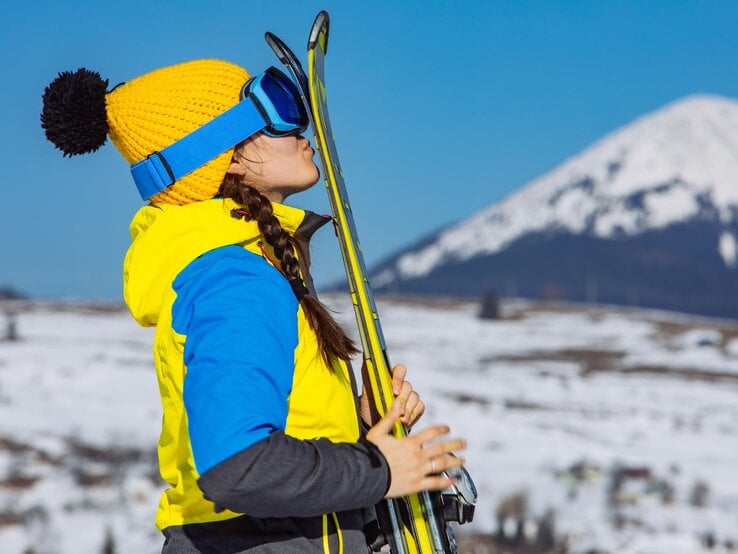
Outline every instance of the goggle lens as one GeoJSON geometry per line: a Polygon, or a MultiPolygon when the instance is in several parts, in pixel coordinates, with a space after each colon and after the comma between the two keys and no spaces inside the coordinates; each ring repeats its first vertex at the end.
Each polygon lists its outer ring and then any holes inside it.
{"type": "Polygon", "coordinates": [[[303,132],[308,124],[308,117],[298,89],[289,77],[274,67],[270,67],[263,73],[251,79],[244,85],[241,95],[242,100],[250,96],[257,105],[268,123],[264,130],[266,134],[273,136],[286,136],[303,132]]]}
{"type": "Polygon", "coordinates": [[[301,127],[307,124],[307,119],[300,95],[294,83],[286,77],[278,73],[274,74],[270,71],[262,81],[262,87],[271,100],[275,109],[284,122],[301,127]]]}

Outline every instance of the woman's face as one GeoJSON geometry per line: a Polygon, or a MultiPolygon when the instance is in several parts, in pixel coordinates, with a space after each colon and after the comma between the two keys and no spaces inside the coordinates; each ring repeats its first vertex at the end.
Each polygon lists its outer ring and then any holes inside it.
{"type": "Polygon", "coordinates": [[[315,153],[307,139],[300,135],[275,138],[259,133],[244,142],[240,147],[236,148],[233,161],[227,172],[242,175],[244,183],[254,188],[272,201],[281,202],[291,194],[306,190],[316,183],[319,177],[319,171],[312,159],[315,153]]]}

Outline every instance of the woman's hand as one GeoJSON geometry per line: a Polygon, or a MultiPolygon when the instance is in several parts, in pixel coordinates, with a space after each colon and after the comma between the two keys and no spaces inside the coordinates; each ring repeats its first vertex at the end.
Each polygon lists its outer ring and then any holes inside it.
{"type": "MultiPolygon", "coordinates": [[[[414,391],[410,382],[406,381],[407,369],[405,365],[399,364],[392,368],[392,387],[396,402],[401,400],[403,408],[400,420],[407,428],[411,428],[419,419],[425,411],[425,406],[423,402],[416,391],[414,391]]],[[[379,421],[379,417],[370,401],[370,397],[365,383],[362,388],[362,395],[360,401],[360,412],[362,420],[368,427],[379,421]]],[[[362,372],[363,382],[367,383],[366,368],[366,361],[362,367],[362,372]]]]}
{"type": "Polygon", "coordinates": [[[454,480],[438,474],[445,470],[460,466],[464,463],[464,459],[451,454],[466,447],[466,442],[462,439],[454,439],[430,442],[449,433],[449,428],[444,425],[431,426],[413,435],[400,438],[394,437],[391,433],[394,425],[405,410],[402,401],[398,399],[384,417],[370,429],[366,436],[367,440],[375,444],[383,454],[389,466],[391,482],[386,498],[403,497],[423,490],[441,490],[453,484],[454,480]]]}

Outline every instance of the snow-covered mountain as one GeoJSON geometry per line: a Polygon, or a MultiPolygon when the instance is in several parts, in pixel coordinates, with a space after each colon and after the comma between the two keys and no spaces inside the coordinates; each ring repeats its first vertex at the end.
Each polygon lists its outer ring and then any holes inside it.
{"type": "MultiPolygon", "coordinates": [[[[645,305],[681,309],[671,301],[659,302],[643,286],[643,281],[675,280],[674,272],[689,274],[692,290],[675,283],[675,294],[695,296],[700,288],[722,287],[736,280],[738,232],[738,101],[715,96],[701,95],[681,99],[614,132],[500,202],[392,257],[375,270],[372,281],[376,289],[414,292],[477,293],[488,288],[511,289],[525,296],[538,296],[545,286],[558,286],[567,298],[577,299],[597,288],[599,300],[620,302],[630,299],[645,305]],[[610,279],[614,262],[624,270],[632,270],[634,280],[621,281],[620,287],[610,279]],[[536,265],[544,252],[555,265],[565,262],[565,272],[536,265]],[[702,278],[697,270],[701,266],[707,270],[702,278]],[[540,278],[531,280],[531,270],[540,278]]],[[[738,315],[738,305],[729,314],[694,305],[686,310],[721,315],[738,315]]],[[[663,293],[670,289],[659,283],[663,293]]]]}

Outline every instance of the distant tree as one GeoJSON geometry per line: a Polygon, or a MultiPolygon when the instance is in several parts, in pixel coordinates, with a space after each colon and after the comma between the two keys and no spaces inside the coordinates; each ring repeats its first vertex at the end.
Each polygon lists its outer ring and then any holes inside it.
{"type": "Polygon", "coordinates": [[[703,533],[700,538],[703,545],[706,549],[710,550],[714,549],[717,544],[717,540],[715,532],[711,530],[708,530],[703,533]]]}
{"type": "Polygon", "coordinates": [[[117,550],[115,540],[111,529],[107,526],[104,542],[102,547],[101,554],[116,554],[117,550]]]}
{"type": "Polygon", "coordinates": [[[499,300],[497,294],[494,290],[489,290],[483,297],[481,303],[481,308],[479,314],[479,319],[491,320],[495,320],[499,319],[499,300]]]}
{"type": "Polygon", "coordinates": [[[27,296],[19,292],[18,290],[6,285],[0,285],[0,300],[23,300],[27,298],[27,296]]]}
{"type": "Polygon", "coordinates": [[[14,341],[18,340],[17,325],[16,313],[9,311],[6,314],[6,331],[4,339],[8,341],[14,341]]]}
{"type": "Polygon", "coordinates": [[[555,512],[549,508],[540,520],[537,535],[537,545],[544,553],[549,551],[556,545],[555,516],[555,512]]]}
{"type": "Polygon", "coordinates": [[[689,494],[689,504],[695,507],[703,508],[707,506],[709,500],[710,490],[709,485],[705,482],[699,479],[693,486],[689,494]]]}
{"type": "Polygon", "coordinates": [[[498,531],[497,539],[502,544],[514,544],[522,538],[523,534],[523,524],[528,511],[528,500],[526,492],[518,492],[503,498],[498,504],[495,513],[498,531]]]}
{"type": "Polygon", "coordinates": [[[14,341],[18,340],[17,323],[17,315],[22,309],[23,301],[27,299],[27,296],[21,293],[15,288],[5,285],[0,285],[0,313],[5,314],[6,322],[5,331],[4,335],[0,335],[0,340],[14,341]]]}

